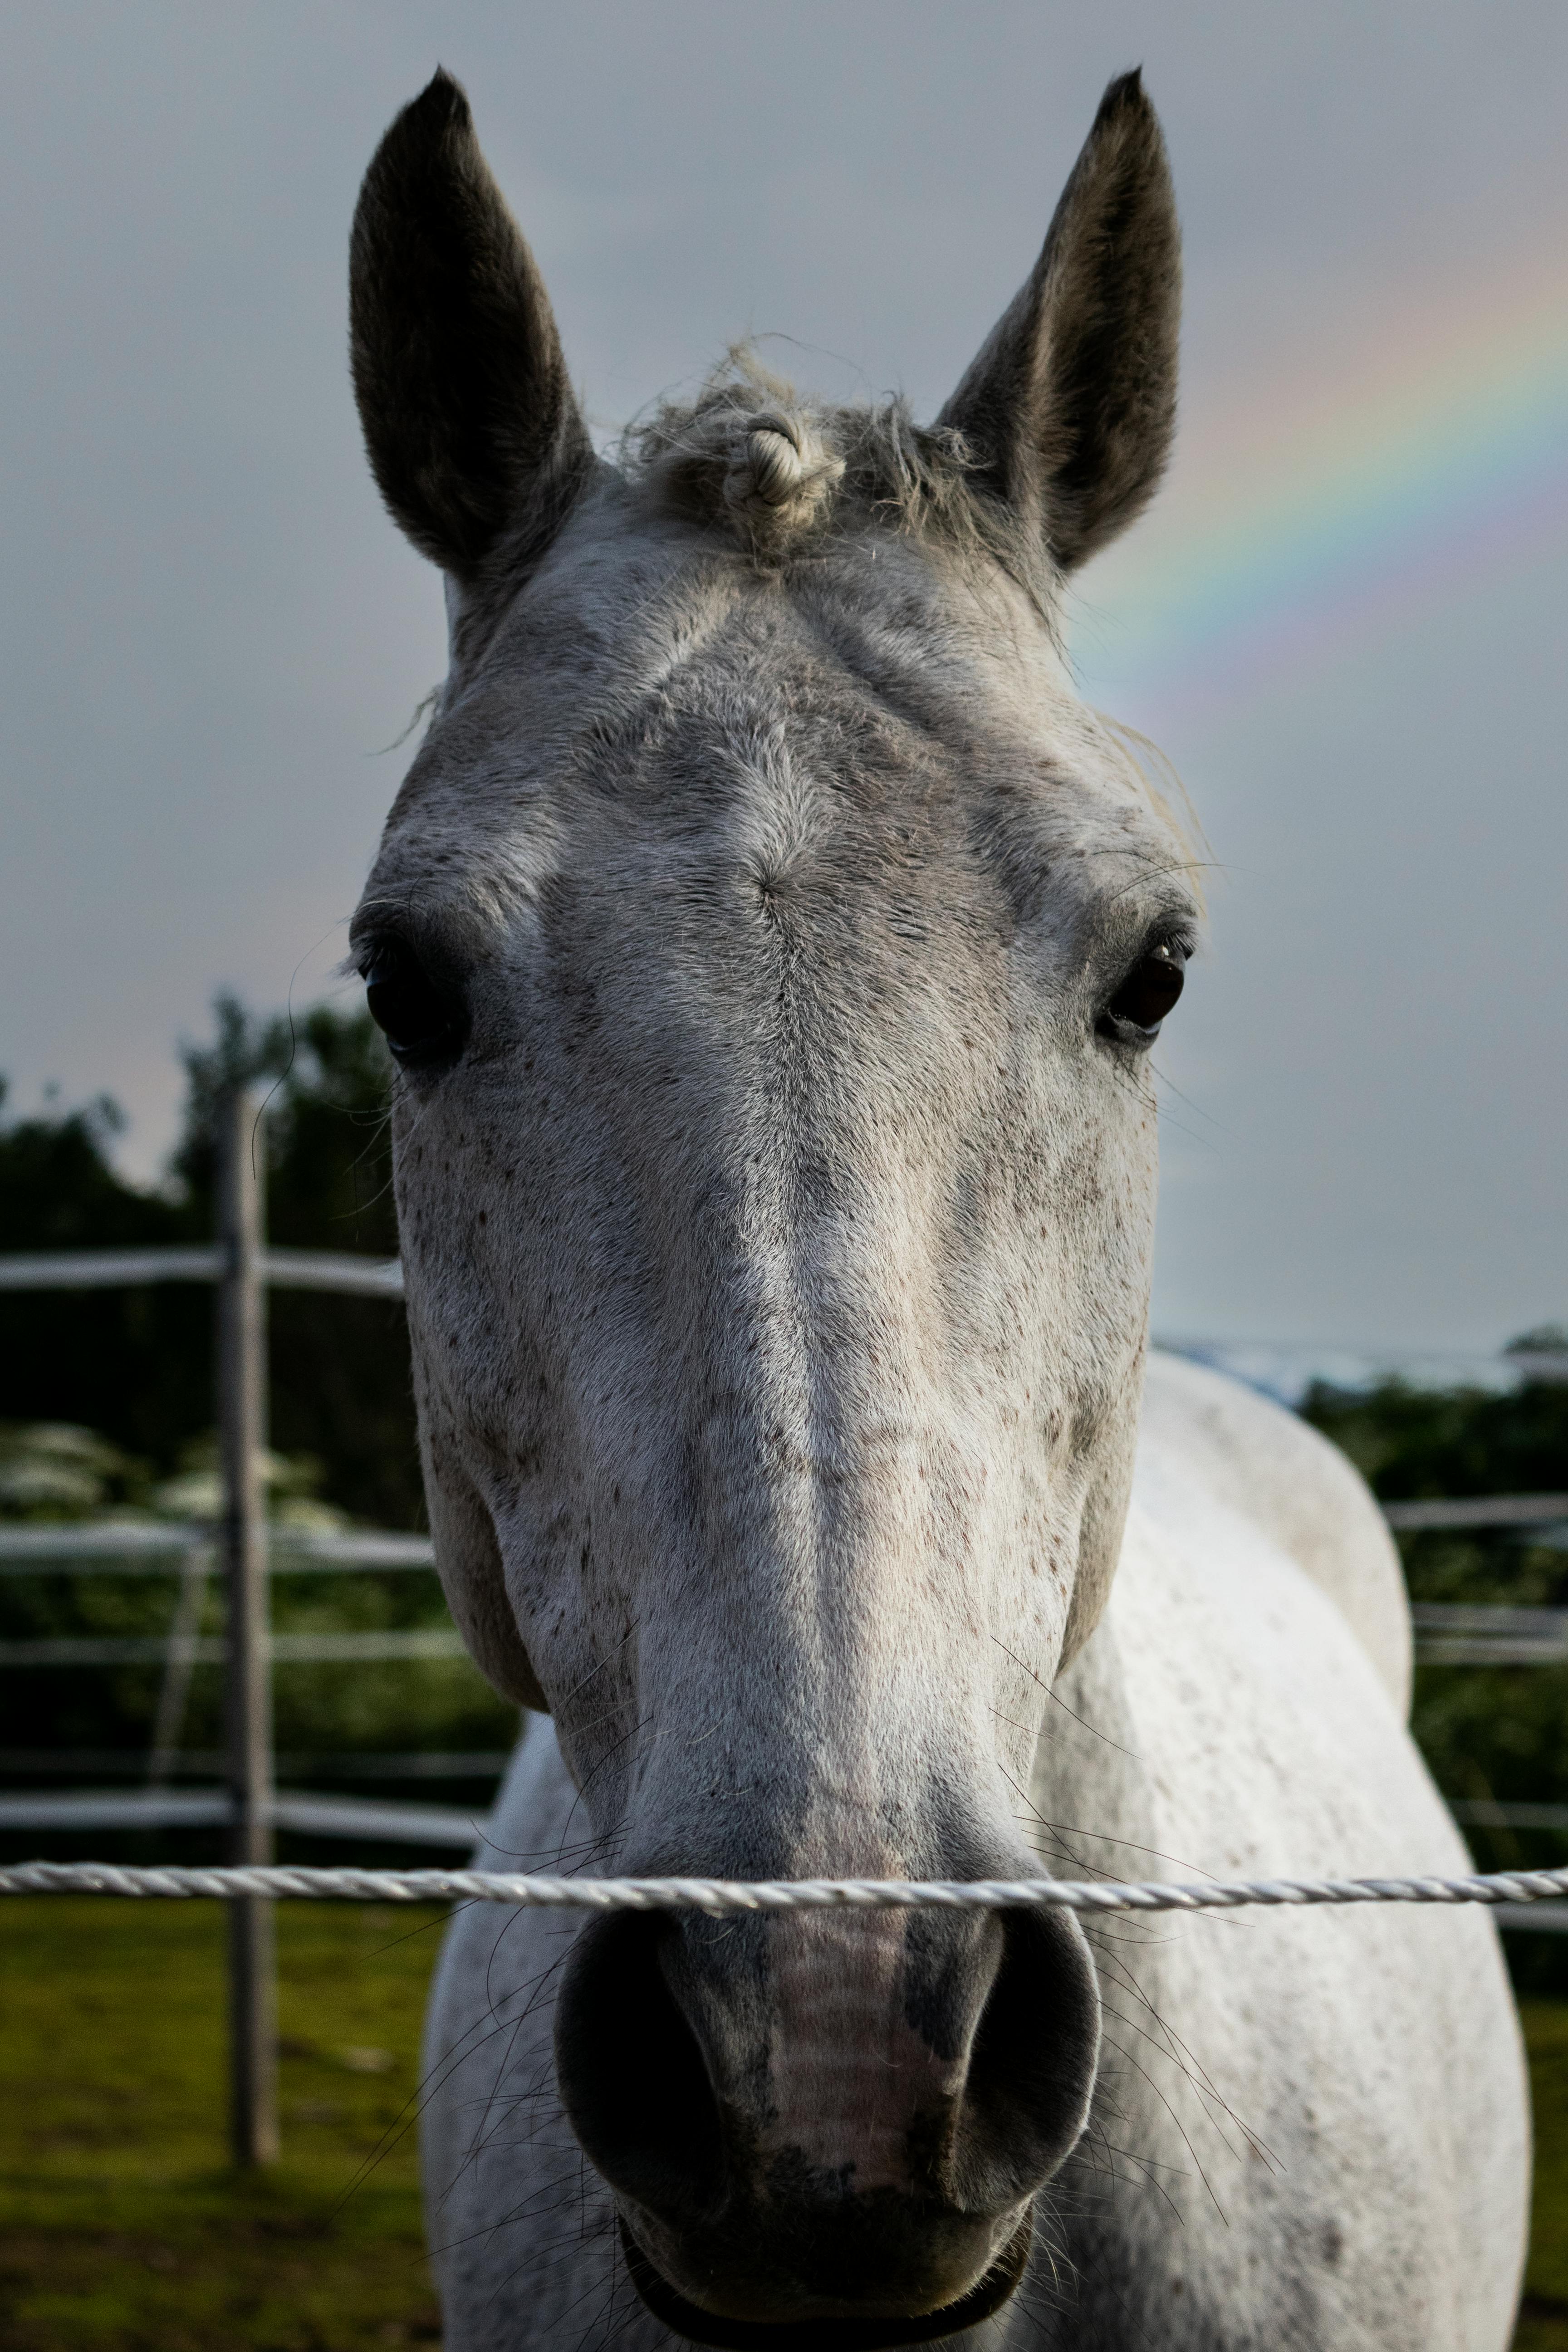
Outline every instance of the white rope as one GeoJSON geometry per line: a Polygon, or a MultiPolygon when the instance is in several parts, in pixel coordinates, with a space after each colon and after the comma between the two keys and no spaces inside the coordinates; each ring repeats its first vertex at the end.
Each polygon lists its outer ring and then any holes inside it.
{"type": "Polygon", "coordinates": [[[1288,1879],[1235,1883],[942,1882],[849,1880],[749,1882],[675,1878],[626,1879],[515,1875],[475,1871],[410,1871],[303,1867],[127,1867],[110,1864],[36,1862],[0,1868],[0,1895],[90,1894],[141,1897],[302,1897],[398,1902],[476,1901],[599,1912],[698,1910],[713,1915],[825,1909],[1069,1909],[1079,1913],[1194,1911],[1253,1906],[1377,1904],[1521,1904],[1568,1895],[1568,1870],[1444,1878],[1317,1880],[1288,1879]]]}

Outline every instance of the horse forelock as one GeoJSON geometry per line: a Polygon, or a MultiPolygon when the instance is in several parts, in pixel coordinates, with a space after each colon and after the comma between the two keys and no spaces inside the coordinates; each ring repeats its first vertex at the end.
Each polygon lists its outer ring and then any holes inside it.
{"type": "Polygon", "coordinates": [[[624,433],[615,456],[625,478],[656,502],[730,534],[756,560],[776,562],[856,519],[869,517],[894,530],[999,558],[1047,615],[1054,604],[1054,578],[1036,539],[975,486],[976,460],[962,431],[951,426],[921,427],[901,397],[835,405],[805,397],[740,343],[688,401],[665,401],[624,433]]]}

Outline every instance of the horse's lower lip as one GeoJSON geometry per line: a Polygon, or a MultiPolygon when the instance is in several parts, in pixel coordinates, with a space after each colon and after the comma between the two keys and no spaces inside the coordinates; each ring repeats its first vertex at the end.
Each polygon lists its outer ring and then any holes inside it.
{"type": "Polygon", "coordinates": [[[1009,2299],[1022,2278],[1032,2242],[1032,2211],[1028,2210],[1003,2252],[967,2294],[936,2310],[906,2317],[815,2317],[773,2322],[735,2319],[704,2310],[670,2285],[638,2246],[622,2216],[619,2221],[621,2243],[629,2276],[643,2304],[668,2327],[691,2343],[721,2348],[721,2352],[876,2352],[876,2348],[908,2346],[955,2334],[992,2315],[1009,2299]]]}

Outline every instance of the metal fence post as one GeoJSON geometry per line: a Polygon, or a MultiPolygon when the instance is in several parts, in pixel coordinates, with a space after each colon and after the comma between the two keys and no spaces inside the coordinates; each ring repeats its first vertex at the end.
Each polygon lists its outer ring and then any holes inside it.
{"type": "MultiPolygon", "coordinates": [[[[273,1789],[266,1532],[262,1456],[267,1428],[266,1305],[263,1268],[265,1135],[259,1097],[249,1088],[236,1086],[218,1097],[217,1234],[221,1260],[217,1300],[217,1393],[225,1509],[223,1549],[227,1597],[227,1713],[233,1863],[269,1864],[273,1857],[273,1789]]],[[[241,1897],[228,1903],[232,2140],[235,2161],[244,2168],[269,2163],[279,2157],[274,1905],[266,1898],[241,1897]]]]}

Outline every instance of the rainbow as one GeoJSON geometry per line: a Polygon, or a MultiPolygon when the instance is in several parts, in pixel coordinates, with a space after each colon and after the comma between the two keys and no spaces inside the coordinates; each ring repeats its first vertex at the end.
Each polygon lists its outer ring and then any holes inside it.
{"type": "Polygon", "coordinates": [[[1403,321],[1353,364],[1303,388],[1274,383],[1216,410],[1180,446],[1166,504],[1089,577],[1069,622],[1075,661],[1090,695],[1130,688],[1161,719],[1201,713],[1222,698],[1293,678],[1485,575],[1528,563],[1568,543],[1568,284],[1558,264],[1403,321]]]}

